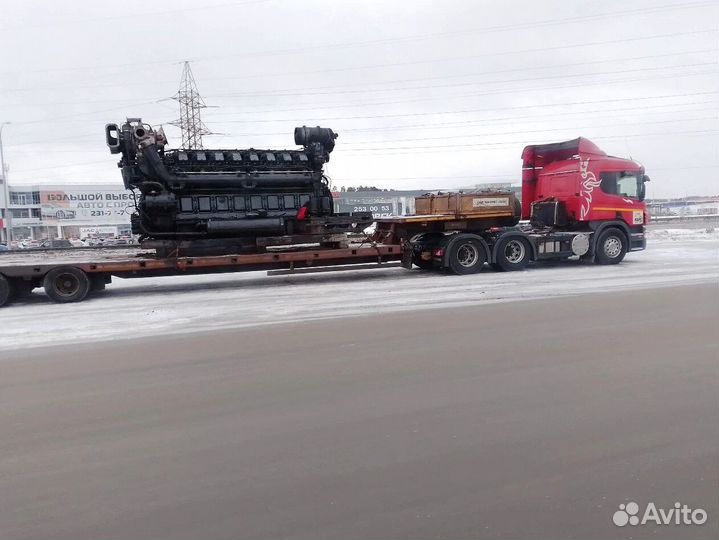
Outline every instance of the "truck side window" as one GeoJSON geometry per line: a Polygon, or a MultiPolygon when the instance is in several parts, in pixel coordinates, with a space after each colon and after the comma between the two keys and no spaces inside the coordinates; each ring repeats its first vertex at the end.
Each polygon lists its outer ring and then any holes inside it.
{"type": "Polygon", "coordinates": [[[613,172],[602,172],[600,177],[601,179],[600,189],[605,193],[614,195],[618,194],[617,189],[617,184],[619,173],[613,172]]]}
{"type": "Polygon", "coordinates": [[[624,171],[620,172],[604,172],[600,174],[601,182],[600,187],[603,192],[608,194],[617,195],[624,197],[639,198],[640,194],[642,180],[637,172],[631,171],[624,171]]]}
{"type": "Polygon", "coordinates": [[[617,190],[619,195],[632,198],[638,198],[640,193],[640,187],[642,181],[637,173],[627,171],[619,174],[619,177],[617,183],[617,190]]]}

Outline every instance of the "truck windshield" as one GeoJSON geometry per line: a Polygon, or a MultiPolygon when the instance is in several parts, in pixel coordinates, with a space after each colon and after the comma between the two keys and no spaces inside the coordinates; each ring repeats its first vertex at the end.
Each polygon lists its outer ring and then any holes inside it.
{"type": "Polygon", "coordinates": [[[643,198],[642,180],[643,176],[637,171],[624,171],[620,172],[605,172],[601,174],[601,188],[605,193],[617,195],[624,197],[639,199],[643,198]]]}

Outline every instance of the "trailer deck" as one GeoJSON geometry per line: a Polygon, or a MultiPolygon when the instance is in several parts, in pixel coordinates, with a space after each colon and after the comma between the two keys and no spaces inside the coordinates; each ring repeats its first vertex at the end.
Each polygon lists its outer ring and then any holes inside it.
{"type": "Polygon", "coordinates": [[[86,273],[108,273],[114,276],[126,278],[154,273],[189,273],[196,269],[226,271],[277,269],[319,266],[323,264],[381,263],[399,260],[401,256],[401,245],[378,245],[356,244],[344,249],[298,246],[273,249],[263,253],[193,257],[189,256],[159,258],[140,248],[117,251],[100,249],[92,252],[75,250],[70,248],[61,250],[39,250],[35,252],[7,252],[0,255],[0,273],[8,277],[30,278],[43,276],[50,269],[66,265],[82,269],[86,273]]]}
{"type": "Polygon", "coordinates": [[[3,252],[0,256],[0,307],[15,296],[26,294],[41,285],[53,300],[61,302],[79,301],[92,291],[101,290],[114,277],[122,278],[267,270],[277,272],[291,272],[297,269],[312,270],[329,269],[366,269],[382,267],[402,259],[401,245],[371,245],[366,244],[351,244],[345,248],[320,247],[316,245],[279,246],[262,253],[204,256],[159,257],[141,248],[111,249],[77,249],[31,250],[19,252],[3,252]]]}

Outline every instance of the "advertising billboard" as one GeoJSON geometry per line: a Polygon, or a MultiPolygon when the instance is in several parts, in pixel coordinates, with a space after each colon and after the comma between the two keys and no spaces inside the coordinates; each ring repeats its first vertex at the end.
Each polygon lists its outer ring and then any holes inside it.
{"type": "Polygon", "coordinates": [[[131,210],[134,205],[131,193],[123,189],[112,186],[98,188],[98,186],[53,186],[40,189],[40,196],[42,220],[54,224],[63,225],[124,224],[129,223],[131,210]]]}

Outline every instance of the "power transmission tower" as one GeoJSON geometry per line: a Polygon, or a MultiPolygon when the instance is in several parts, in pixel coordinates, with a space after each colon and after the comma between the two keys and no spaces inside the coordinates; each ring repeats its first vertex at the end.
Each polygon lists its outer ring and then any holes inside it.
{"type": "Polygon", "coordinates": [[[199,93],[188,61],[185,61],[179,91],[173,98],[180,103],[180,119],[170,123],[181,129],[182,137],[182,148],[187,149],[203,149],[202,136],[212,134],[201,121],[200,110],[207,107],[199,93]]]}

